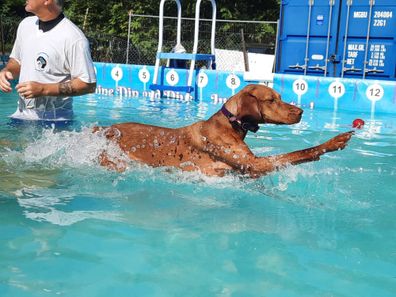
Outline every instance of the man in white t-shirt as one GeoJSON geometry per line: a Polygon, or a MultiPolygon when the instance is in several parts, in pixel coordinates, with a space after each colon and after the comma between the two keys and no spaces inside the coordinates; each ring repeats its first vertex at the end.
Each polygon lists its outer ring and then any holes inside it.
{"type": "Polygon", "coordinates": [[[16,40],[8,63],[0,73],[0,90],[7,93],[12,91],[10,80],[19,78],[19,83],[15,86],[20,97],[18,103],[18,109],[11,117],[15,119],[34,120],[67,121],[73,117],[72,102],[72,96],[90,93],[95,91],[96,83],[96,77],[88,42],[85,36],[79,28],[62,14],[64,0],[27,0],[25,10],[35,15],[24,19],[19,25],[16,40]]]}

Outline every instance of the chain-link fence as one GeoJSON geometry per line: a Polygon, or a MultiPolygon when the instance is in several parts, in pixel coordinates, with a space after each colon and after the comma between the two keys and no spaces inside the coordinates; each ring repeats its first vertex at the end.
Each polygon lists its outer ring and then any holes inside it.
{"type": "MultiPolygon", "coordinates": [[[[276,41],[277,22],[240,21],[228,20],[217,20],[216,25],[215,48],[222,49],[240,51],[246,50],[248,52],[274,54],[276,41]]],[[[128,63],[135,64],[154,64],[157,50],[159,19],[157,16],[153,16],[130,14],[130,24],[139,24],[130,30],[130,39],[128,55],[128,63]],[[142,28],[152,28],[145,31],[141,32],[142,28]]],[[[177,18],[173,17],[164,17],[163,32],[163,52],[169,52],[176,44],[177,18]]],[[[201,19],[199,23],[199,32],[198,53],[210,53],[210,45],[212,20],[205,19],[201,19]]],[[[194,40],[195,20],[190,18],[182,18],[181,25],[181,42],[187,52],[191,52],[193,48],[194,40]]],[[[127,58],[125,53],[120,59],[127,58]]],[[[116,50],[114,54],[120,54],[116,50]]],[[[232,64],[234,61],[227,61],[232,64]]],[[[221,59],[221,57],[216,57],[216,59],[221,59]]]]}
{"type": "MultiPolygon", "coordinates": [[[[147,65],[154,65],[158,43],[158,36],[159,20],[158,16],[140,15],[129,13],[129,31],[122,36],[106,35],[100,32],[93,32],[87,29],[85,32],[90,42],[93,60],[100,62],[125,63],[147,65]]],[[[240,51],[244,49],[248,52],[273,54],[275,50],[277,23],[273,22],[217,20],[216,27],[215,48],[222,49],[240,51]]],[[[11,19],[2,17],[1,22],[1,48],[3,56],[8,54],[12,47],[19,19],[11,19]]],[[[177,17],[164,17],[163,36],[163,52],[169,52],[176,45],[177,17]]],[[[210,45],[212,21],[207,19],[200,19],[198,53],[210,53],[210,45]]],[[[191,52],[193,47],[195,19],[190,18],[182,18],[181,41],[187,52],[191,52]]],[[[227,61],[231,65],[236,61],[227,61]]],[[[222,57],[216,57],[217,61],[222,57]]]]}
{"type": "MultiPolygon", "coordinates": [[[[151,16],[130,14],[130,24],[132,24],[130,31],[129,46],[128,45],[128,38],[118,38],[113,36],[109,36],[98,38],[96,34],[88,34],[92,44],[93,55],[97,61],[105,61],[136,64],[144,64],[151,65],[155,63],[156,51],[157,53],[159,20],[158,16],[151,16]]],[[[215,48],[240,51],[245,47],[248,52],[273,54],[275,49],[277,22],[256,22],[221,20],[217,20],[216,29],[215,48]]],[[[163,52],[169,52],[176,45],[177,18],[171,17],[165,17],[163,29],[163,52]]],[[[198,53],[210,53],[210,45],[212,21],[207,19],[202,19],[199,24],[199,32],[198,53]]],[[[181,41],[187,52],[191,52],[193,47],[194,39],[195,20],[190,18],[183,18],[181,24],[182,30],[181,35],[181,41]]]]}

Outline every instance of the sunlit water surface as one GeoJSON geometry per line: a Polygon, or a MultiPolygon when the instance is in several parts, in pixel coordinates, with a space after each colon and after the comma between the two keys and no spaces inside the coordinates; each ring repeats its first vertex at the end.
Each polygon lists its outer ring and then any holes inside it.
{"type": "Polygon", "coordinates": [[[357,131],[346,150],[325,155],[320,161],[288,168],[256,180],[231,175],[223,178],[206,177],[200,174],[134,164],[124,173],[116,173],[100,166],[97,158],[104,147],[118,155],[118,148],[90,132],[93,126],[132,121],[171,127],[183,126],[208,117],[221,106],[165,100],[152,102],[137,99],[93,96],[75,98],[75,120],[70,126],[45,128],[31,123],[15,124],[6,117],[15,110],[15,94],[0,94],[0,296],[107,296],[225,296],[368,296],[396,296],[396,187],[396,121],[394,115],[350,114],[328,110],[306,110],[301,123],[291,126],[263,125],[258,133],[248,135],[247,142],[256,155],[277,154],[316,145],[341,132],[350,130],[353,119],[362,117],[366,122],[364,129],[357,131]]]}

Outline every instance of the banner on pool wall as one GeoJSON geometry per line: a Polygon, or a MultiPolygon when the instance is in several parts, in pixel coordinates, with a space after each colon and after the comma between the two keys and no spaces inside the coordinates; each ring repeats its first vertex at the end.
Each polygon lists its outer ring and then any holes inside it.
{"type": "MultiPolygon", "coordinates": [[[[316,107],[364,112],[377,112],[396,113],[396,81],[330,78],[326,77],[292,75],[288,74],[274,74],[273,88],[281,94],[284,101],[293,102],[303,107],[312,108],[316,107]]],[[[151,99],[160,97],[160,91],[151,91],[149,87],[152,83],[154,72],[154,66],[99,63],[95,63],[98,81],[96,90],[97,94],[131,98],[146,98],[151,99]]],[[[196,71],[193,81],[194,91],[190,94],[172,91],[164,91],[163,97],[173,98],[183,101],[193,100],[216,104],[224,102],[248,84],[260,82],[257,80],[245,81],[243,72],[231,72],[202,69],[196,71]]],[[[188,73],[187,69],[160,68],[159,77],[159,82],[166,86],[187,86],[188,73]]],[[[269,84],[268,80],[262,83],[269,84]]]]}
{"type": "MultiPolygon", "coordinates": [[[[153,92],[150,88],[154,74],[154,66],[99,63],[95,63],[95,67],[97,74],[97,86],[96,93],[104,95],[115,95],[123,97],[140,98],[160,98],[160,91],[153,92]]],[[[164,91],[163,97],[173,98],[184,101],[196,100],[211,103],[221,103],[225,101],[249,83],[256,83],[258,81],[248,82],[243,79],[243,72],[237,72],[233,73],[224,71],[219,71],[203,69],[196,71],[193,81],[194,90],[190,95],[183,92],[169,91],[164,91]]],[[[160,68],[159,75],[159,82],[166,86],[186,86],[188,77],[188,69],[160,68]]]]}

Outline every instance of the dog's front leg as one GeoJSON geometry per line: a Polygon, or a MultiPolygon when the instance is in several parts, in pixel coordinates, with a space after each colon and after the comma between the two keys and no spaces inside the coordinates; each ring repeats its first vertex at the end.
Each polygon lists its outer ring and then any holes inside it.
{"type": "Polygon", "coordinates": [[[243,174],[248,174],[252,177],[258,177],[280,169],[290,165],[294,165],[319,160],[320,156],[326,153],[344,149],[354,132],[347,132],[339,135],[320,145],[313,147],[289,153],[272,156],[262,157],[255,156],[250,150],[245,143],[239,143],[238,146],[232,145],[225,146],[215,145],[207,146],[211,149],[204,150],[211,155],[213,159],[221,161],[227,164],[237,171],[243,174]]]}
{"type": "Polygon", "coordinates": [[[249,169],[249,173],[253,176],[263,175],[272,171],[277,170],[284,167],[288,165],[295,165],[307,162],[315,161],[320,159],[320,156],[326,153],[344,149],[353,134],[353,131],[349,132],[340,134],[326,142],[320,145],[306,149],[284,154],[274,156],[264,157],[259,157],[255,159],[252,165],[249,169]]]}
{"type": "Polygon", "coordinates": [[[240,142],[238,145],[227,143],[223,143],[220,145],[210,144],[205,147],[204,151],[210,155],[213,160],[223,162],[229,166],[234,170],[242,174],[247,174],[253,177],[257,177],[275,169],[268,157],[257,157],[253,154],[249,148],[244,142],[240,142]]]}

